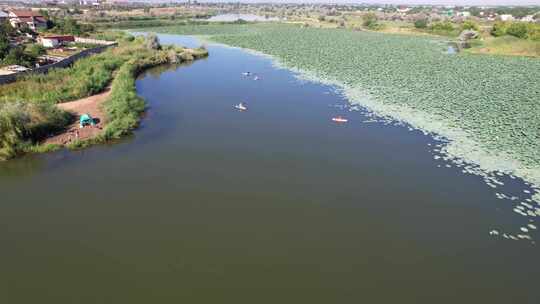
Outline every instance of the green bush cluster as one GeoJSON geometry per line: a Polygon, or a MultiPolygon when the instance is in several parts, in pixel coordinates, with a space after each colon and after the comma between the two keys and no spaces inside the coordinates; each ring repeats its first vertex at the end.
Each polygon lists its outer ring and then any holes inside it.
{"type": "Polygon", "coordinates": [[[479,31],[480,29],[478,24],[471,20],[465,20],[461,25],[462,30],[470,30],[479,31]]]}
{"type": "Polygon", "coordinates": [[[498,37],[506,35],[508,24],[507,22],[496,22],[493,26],[491,30],[491,35],[498,37]]]}
{"type": "Polygon", "coordinates": [[[426,18],[421,18],[416,20],[415,20],[414,24],[415,28],[422,29],[424,29],[428,27],[428,19],[426,18]]]}
{"type": "Polygon", "coordinates": [[[439,21],[441,22],[436,22],[432,24],[429,26],[429,30],[434,33],[439,35],[450,36],[456,36],[459,34],[459,30],[455,28],[454,24],[452,22],[448,21],[439,21]]]}
{"type": "Polygon", "coordinates": [[[59,109],[54,104],[95,94],[103,90],[109,83],[115,73],[111,86],[111,95],[104,105],[107,124],[104,131],[97,137],[89,140],[76,142],[70,146],[76,148],[120,137],[131,132],[138,124],[141,113],[145,110],[145,103],[135,92],[135,77],[146,68],[170,62],[179,62],[207,56],[208,52],[203,48],[191,50],[172,46],[162,47],[155,35],[148,38],[140,37],[128,42],[124,42],[118,47],[97,55],[80,60],[70,68],[54,70],[45,75],[32,75],[13,83],[0,87],[0,160],[8,159],[24,152],[46,152],[59,146],[41,146],[35,144],[48,135],[66,127],[73,119],[70,114],[59,109]]]}
{"type": "Polygon", "coordinates": [[[540,40],[540,24],[533,23],[519,22],[504,22],[500,21],[495,23],[492,28],[491,33],[493,36],[498,37],[508,35],[516,37],[522,39],[540,40]]]}
{"type": "Polygon", "coordinates": [[[94,31],[94,26],[90,24],[86,24],[80,23],[76,20],[72,18],[67,18],[63,19],[54,19],[53,24],[52,31],[58,33],[62,34],[66,34],[78,36],[84,35],[94,31]]]}
{"type": "Polygon", "coordinates": [[[77,61],[71,68],[61,69],[54,69],[45,74],[31,74],[16,82],[0,86],[0,103],[5,102],[14,102],[23,100],[27,102],[42,103],[57,103],[84,97],[94,94],[102,90],[112,78],[112,72],[122,64],[125,59],[120,56],[111,56],[112,51],[108,51],[101,54],[93,56],[77,61]]]}
{"type": "Polygon", "coordinates": [[[381,29],[382,25],[378,22],[378,18],[376,14],[372,12],[367,12],[362,18],[363,22],[362,25],[367,28],[372,30],[376,30],[381,29]]]}
{"type": "Polygon", "coordinates": [[[36,104],[20,102],[13,103],[6,103],[0,104],[0,160],[8,159],[20,153],[29,149],[33,144],[33,139],[38,138],[42,138],[48,134],[63,129],[72,119],[70,114],[59,109],[53,105],[47,104],[36,104]]]}
{"type": "Polygon", "coordinates": [[[33,44],[25,48],[24,46],[14,46],[9,44],[9,39],[21,35],[6,21],[0,23],[0,62],[4,65],[19,65],[31,68],[34,67],[38,57],[44,53],[44,49],[38,44],[33,44]]]}

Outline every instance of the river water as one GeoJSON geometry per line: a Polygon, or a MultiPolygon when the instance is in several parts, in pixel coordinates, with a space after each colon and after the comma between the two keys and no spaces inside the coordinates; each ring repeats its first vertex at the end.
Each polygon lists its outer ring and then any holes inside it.
{"type": "MultiPolygon", "coordinates": [[[[210,57],[189,65],[160,67],[146,72],[137,82],[137,90],[149,103],[149,111],[132,138],[76,152],[63,151],[17,159],[0,165],[0,242],[0,303],[361,303],[540,303],[538,288],[540,270],[538,246],[534,242],[535,230],[528,231],[533,240],[514,241],[490,234],[491,230],[516,232],[529,221],[512,211],[514,203],[496,198],[496,192],[478,176],[462,174],[461,169],[433,157],[436,140],[406,127],[374,121],[365,111],[349,111],[346,101],[331,87],[296,79],[290,71],[275,68],[270,60],[231,48],[210,44],[210,57]],[[348,124],[336,125],[329,120],[337,114],[349,118],[348,124]],[[250,110],[243,112],[234,111],[233,104],[246,101],[250,110]],[[243,71],[255,72],[261,79],[242,76],[243,71]]],[[[505,192],[518,194],[527,188],[520,181],[506,178],[505,192]]],[[[162,35],[162,42],[196,45],[194,39],[162,35]]]]}

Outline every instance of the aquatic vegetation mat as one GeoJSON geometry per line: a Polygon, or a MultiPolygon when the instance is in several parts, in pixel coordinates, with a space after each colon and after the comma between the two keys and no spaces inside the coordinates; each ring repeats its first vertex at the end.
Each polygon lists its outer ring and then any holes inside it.
{"type": "Polygon", "coordinates": [[[446,41],[436,38],[361,32],[339,29],[303,28],[299,26],[283,24],[259,24],[254,25],[211,25],[164,27],[150,29],[164,33],[209,36],[211,40],[232,46],[250,49],[273,56],[284,66],[313,75],[319,80],[340,85],[345,88],[352,102],[357,102],[374,109],[380,114],[385,114],[408,122],[427,131],[434,131],[460,144],[448,146],[448,152],[478,158],[475,153],[492,155],[490,170],[498,167],[499,160],[505,159],[500,168],[507,172],[521,167],[520,175],[540,183],[540,60],[532,58],[474,55],[466,54],[448,55],[446,41]],[[460,151],[467,141],[479,144],[460,151]]]}

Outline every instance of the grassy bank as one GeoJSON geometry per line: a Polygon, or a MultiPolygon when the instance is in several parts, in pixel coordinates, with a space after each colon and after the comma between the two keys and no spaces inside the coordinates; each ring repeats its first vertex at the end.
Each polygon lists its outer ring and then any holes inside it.
{"type": "Polygon", "coordinates": [[[141,113],[145,107],[144,101],[137,97],[134,84],[136,75],[145,68],[165,63],[189,60],[207,55],[207,51],[203,49],[194,50],[177,47],[167,47],[161,48],[159,44],[153,43],[142,37],[136,39],[127,36],[121,38],[119,46],[108,50],[106,52],[83,59],[67,69],[58,69],[44,75],[32,75],[13,83],[0,87],[0,159],[7,159],[22,153],[47,151],[58,147],[55,146],[40,146],[39,142],[47,135],[63,129],[74,119],[70,114],[58,109],[54,104],[89,96],[102,91],[112,81],[111,96],[104,105],[108,123],[102,135],[87,142],[77,142],[72,147],[79,147],[120,137],[136,127],[141,113]]]}
{"type": "Polygon", "coordinates": [[[131,133],[132,130],[138,126],[139,120],[146,107],[144,100],[137,95],[135,85],[136,76],[146,69],[159,65],[169,63],[179,63],[205,57],[209,55],[206,49],[186,49],[179,47],[167,47],[157,52],[149,52],[142,50],[127,62],[121,66],[116,75],[111,87],[111,95],[104,105],[108,122],[103,132],[98,136],[85,141],[78,141],[70,145],[71,148],[80,148],[118,138],[131,133]]]}
{"type": "Polygon", "coordinates": [[[506,55],[536,57],[540,57],[540,41],[521,39],[511,36],[504,36],[500,37],[490,37],[480,40],[472,41],[472,48],[466,51],[470,53],[479,54],[506,55]]]}

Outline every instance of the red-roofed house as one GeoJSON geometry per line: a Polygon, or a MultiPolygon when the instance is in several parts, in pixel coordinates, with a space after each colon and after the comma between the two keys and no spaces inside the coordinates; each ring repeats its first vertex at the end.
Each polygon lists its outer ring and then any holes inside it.
{"type": "Polygon", "coordinates": [[[74,42],[76,38],[72,35],[50,35],[48,36],[40,37],[41,44],[45,47],[55,47],[59,45],[65,44],[67,42],[74,42]]]}
{"type": "Polygon", "coordinates": [[[12,10],[8,12],[11,25],[15,28],[29,27],[30,29],[35,30],[41,28],[47,28],[47,20],[38,12],[30,10],[12,10]]]}

